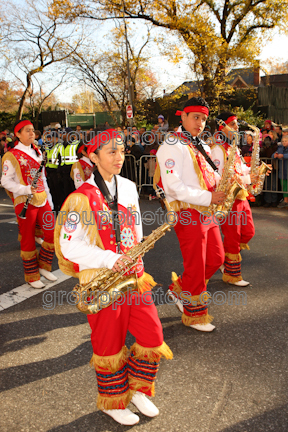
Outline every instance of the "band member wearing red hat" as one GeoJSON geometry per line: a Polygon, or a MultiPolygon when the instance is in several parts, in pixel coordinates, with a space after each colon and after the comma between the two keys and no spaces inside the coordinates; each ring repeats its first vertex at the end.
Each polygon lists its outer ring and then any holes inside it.
{"type": "Polygon", "coordinates": [[[184,271],[181,278],[172,272],[171,296],[178,297],[177,306],[183,312],[182,317],[183,324],[201,331],[213,331],[215,326],[211,324],[213,317],[208,314],[207,299],[205,294],[207,281],[217,270],[224,260],[224,252],[219,227],[206,213],[211,203],[222,203],[225,197],[224,192],[215,192],[216,183],[220,180],[220,176],[215,172],[216,168],[209,157],[209,147],[202,141],[198,137],[204,129],[209,113],[209,107],[204,99],[195,97],[187,101],[181,114],[182,124],[176,133],[168,134],[157,152],[157,164],[154,179],[154,188],[156,184],[164,188],[168,202],[178,216],[178,221],[174,228],[178,238],[183,258],[184,271]],[[181,302],[184,297],[185,301],[181,302]]]}
{"type": "Polygon", "coordinates": [[[77,153],[79,160],[72,165],[70,176],[74,182],[75,188],[76,190],[86,181],[90,178],[91,174],[94,169],[94,165],[89,158],[88,154],[87,153],[87,149],[84,144],[78,149],[77,153]]]}
{"type": "MultiPolygon", "coordinates": [[[[241,259],[240,251],[243,249],[249,249],[248,243],[255,234],[255,230],[250,206],[247,200],[248,192],[244,189],[239,192],[233,205],[232,212],[237,212],[237,220],[228,218],[221,227],[224,238],[225,262],[221,269],[223,273],[223,281],[234,285],[243,287],[249,285],[248,281],[243,280],[241,272],[241,259]]],[[[217,143],[211,148],[212,159],[217,166],[220,174],[222,174],[231,144],[233,132],[222,126],[218,127],[222,134],[217,143]]],[[[238,148],[234,166],[234,171],[238,181],[244,186],[251,183],[251,180],[255,181],[254,177],[249,175],[251,169],[245,165],[241,159],[239,150],[238,148]]],[[[238,133],[238,127],[237,116],[230,112],[223,112],[216,118],[223,120],[229,128],[238,133]]]]}
{"type": "Polygon", "coordinates": [[[2,173],[1,183],[13,201],[19,227],[21,250],[21,256],[23,261],[25,280],[34,288],[42,288],[45,286],[40,279],[40,275],[51,281],[58,280],[51,272],[52,261],[54,253],[53,234],[54,223],[53,222],[54,217],[52,212],[53,204],[44,172],[44,168],[35,188],[31,186],[35,175],[40,168],[42,160],[42,155],[38,148],[34,145],[35,136],[33,124],[28,120],[22,120],[17,122],[14,129],[14,133],[18,140],[17,145],[10,151],[6,152],[3,158],[2,165],[3,175],[2,173]],[[36,224],[41,227],[44,237],[38,257],[35,244],[35,232],[36,224]],[[26,213],[26,220],[18,217],[27,201],[28,195],[32,195],[26,213]],[[49,220],[49,224],[44,223],[49,220]]]}
{"type": "MultiPolygon", "coordinates": [[[[80,217],[79,223],[72,225],[68,218],[61,222],[58,215],[55,231],[55,245],[60,267],[64,273],[78,277],[81,285],[85,284],[92,280],[101,268],[108,268],[116,272],[125,266],[124,257],[131,261],[125,254],[142,239],[143,234],[136,185],[129,180],[119,176],[124,160],[124,147],[122,134],[111,128],[95,136],[87,146],[89,157],[97,168],[88,180],[67,198],[61,210],[67,215],[71,212],[77,212],[80,217]],[[120,222],[113,224],[114,215],[117,210],[124,216],[120,222]],[[93,211],[97,217],[94,223],[87,224],[86,218],[90,219],[93,211]],[[105,224],[102,219],[103,214],[106,219],[105,224]]],[[[98,386],[97,407],[121,424],[130,425],[138,423],[139,417],[127,408],[130,401],[145,415],[153,417],[159,414],[157,407],[144,395],[154,396],[154,384],[161,357],[172,358],[172,352],[163,340],[163,332],[154,302],[142,302],[142,293],[151,297],[148,291],[156,285],[152,277],[144,272],[143,263],[140,256],[136,265],[125,273],[125,277],[135,278],[136,292],[126,294],[125,301],[120,304],[113,304],[100,310],[97,314],[87,315],[91,330],[91,339],[93,350],[91,362],[95,369],[98,386]],[[127,329],[135,336],[136,342],[130,347],[129,354],[125,344],[127,329]]]]}

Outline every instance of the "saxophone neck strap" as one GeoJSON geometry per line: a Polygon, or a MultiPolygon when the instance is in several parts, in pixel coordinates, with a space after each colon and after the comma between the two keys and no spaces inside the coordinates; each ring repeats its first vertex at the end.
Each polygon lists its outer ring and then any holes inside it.
{"type": "Polygon", "coordinates": [[[117,250],[120,254],[120,249],[121,237],[119,220],[118,207],[118,191],[117,180],[116,176],[114,176],[116,188],[116,192],[114,198],[112,196],[102,176],[97,169],[94,172],[94,178],[95,182],[106,201],[109,207],[112,211],[113,223],[113,228],[115,232],[116,241],[117,245],[117,250]]]}
{"type": "Polygon", "coordinates": [[[197,150],[201,153],[207,162],[212,168],[215,172],[219,173],[217,167],[206,152],[202,144],[200,139],[197,137],[192,137],[192,136],[188,131],[187,132],[183,126],[182,125],[182,130],[189,139],[193,146],[195,146],[197,150]]]}

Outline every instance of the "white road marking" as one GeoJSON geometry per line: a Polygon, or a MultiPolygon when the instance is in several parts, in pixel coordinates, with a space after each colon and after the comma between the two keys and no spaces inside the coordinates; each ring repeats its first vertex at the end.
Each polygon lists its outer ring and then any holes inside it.
{"type": "Polygon", "coordinates": [[[10,204],[0,204],[0,206],[9,207],[13,207],[14,209],[14,205],[10,204]]]}
{"type": "Polygon", "coordinates": [[[18,224],[16,218],[11,218],[2,220],[0,218],[0,223],[5,223],[16,224],[16,225],[18,224]]]}
{"type": "Polygon", "coordinates": [[[1,311],[17,304],[27,299],[55,286],[71,277],[61,273],[63,272],[59,269],[51,273],[58,278],[56,282],[52,282],[46,281],[48,280],[41,276],[41,282],[45,283],[45,287],[41,289],[34,289],[27,283],[15,288],[8,292],[0,295],[0,311],[1,311]]]}

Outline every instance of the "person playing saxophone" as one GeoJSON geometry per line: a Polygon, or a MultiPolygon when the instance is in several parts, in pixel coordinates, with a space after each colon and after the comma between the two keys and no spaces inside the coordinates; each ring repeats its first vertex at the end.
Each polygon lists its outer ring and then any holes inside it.
{"type": "MultiPolygon", "coordinates": [[[[253,238],[255,231],[251,209],[247,199],[248,193],[244,188],[238,194],[231,210],[235,214],[230,213],[229,217],[225,221],[220,227],[224,236],[224,242],[225,258],[224,265],[220,268],[223,274],[223,281],[234,285],[243,287],[249,285],[248,281],[243,280],[241,272],[241,259],[240,251],[243,249],[249,249],[248,242],[253,238]]],[[[221,131],[222,136],[218,138],[217,142],[211,149],[211,157],[214,163],[218,168],[219,173],[222,174],[227,157],[232,144],[233,135],[239,131],[237,119],[237,116],[231,112],[224,112],[217,116],[216,120],[222,120],[226,123],[227,127],[219,126],[217,130],[221,131]]],[[[250,168],[245,165],[241,159],[239,149],[237,149],[234,165],[234,178],[244,187],[256,181],[256,177],[250,174],[250,168]]]]}
{"type": "Polygon", "coordinates": [[[209,105],[202,97],[194,97],[185,102],[183,110],[176,113],[181,115],[182,124],[175,133],[167,134],[157,153],[157,164],[154,179],[154,186],[158,185],[164,189],[167,200],[177,216],[177,222],[174,227],[179,243],[183,259],[184,273],[178,277],[173,271],[171,284],[168,291],[171,298],[175,299],[175,304],[182,313],[182,323],[186,326],[199,331],[210,332],[216,328],[212,323],[213,317],[209,313],[205,294],[208,281],[224,262],[224,251],[219,226],[208,209],[211,204],[219,205],[224,202],[226,195],[223,191],[215,191],[220,178],[215,166],[209,157],[210,151],[209,147],[199,138],[204,129],[209,113],[209,105]]]}
{"type": "MultiPolygon", "coordinates": [[[[57,220],[55,231],[55,245],[60,269],[65,273],[79,278],[80,285],[88,284],[95,278],[100,269],[107,268],[119,273],[131,259],[127,254],[143,237],[137,190],[134,182],[119,176],[124,160],[124,146],[122,134],[113,129],[108,129],[95,137],[87,146],[89,157],[96,167],[90,178],[66,199],[57,220]],[[115,212],[120,216],[115,219],[115,212]]],[[[91,330],[91,341],[93,349],[93,355],[90,363],[95,367],[98,389],[97,407],[117,422],[124,425],[132,425],[139,422],[139,417],[127,408],[131,400],[141,413],[149,417],[157,416],[159,412],[157,408],[145,395],[154,396],[154,385],[161,357],[172,358],[172,352],[163,340],[163,330],[154,304],[148,291],[156,284],[151,276],[145,273],[141,256],[135,266],[126,272],[127,276],[135,275],[137,282],[137,291],[126,293],[125,301],[102,308],[98,313],[87,315],[91,330]],[[137,340],[128,351],[124,343],[128,329],[137,340]]]]}

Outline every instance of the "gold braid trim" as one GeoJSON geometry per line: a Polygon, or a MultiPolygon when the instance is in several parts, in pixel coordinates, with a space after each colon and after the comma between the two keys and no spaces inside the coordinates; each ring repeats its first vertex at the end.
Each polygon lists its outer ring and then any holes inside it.
{"type": "Polygon", "coordinates": [[[194,169],[197,175],[200,185],[201,188],[205,190],[208,190],[205,182],[201,171],[196,159],[193,149],[189,146],[187,146],[188,149],[192,158],[194,166],[194,169]]]}
{"type": "Polygon", "coordinates": [[[180,295],[182,291],[182,288],[179,282],[179,278],[175,272],[172,272],[171,277],[172,282],[173,284],[172,291],[180,295]]]}
{"type": "Polygon", "coordinates": [[[61,251],[60,242],[61,229],[67,218],[69,212],[73,211],[78,213],[80,217],[80,222],[82,227],[85,231],[87,235],[89,242],[88,244],[92,246],[97,246],[104,250],[104,246],[100,237],[96,223],[89,224],[84,224],[82,218],[82,212],[86,211],[90,212],[92,211],[89,202],[88,198],[86,195],[79,193],[73,193],[69,195],[62,207],[60,212],[57,218],[54,233],[54,238],[55,252],[58,259],[59,266],[62,271],[67,275],[75,277],[79,277],[79,273],[75,272],[73,263],[65,259],[61,251]]]}
{"type": "Polygon", "coordinates": [[[241,257],[240,253],[236,254],[232,254],[227,252],[225,252],[225,258],[226,256],[229,260],[234,261],[240,262],[242,261],[242,257],[241,257]]]}
{"type": "Polygon", "coordinates": [[[15,157],[9,150],[8,152],[6,152],[2,159],[2,168],[3,166],[3,165],[6,160],[10,161],[10,162],[15,170],[16,174],[21,185],[27,186],[22,177],[21,168],[20,168],[18,160],[15,157]]]}
{"type": "MultiPolygon", "coordinates": [[[[47,196],[46,191],[42,191],[42,192],[34,194],[33,195],[32,199],[29,201],[29,205],[30,204],[37,207],[42,205],[45,201],[47,198],[47,196]]],[[[14,201],[14,207],[21,203],[25,203],[28,197],[28,195],[23,195],[16,197],[14,201]]]]}
{"type": "Polygon", "coordinates": [[[130,352],[133,352],[134,356],[133,358],[147,361],[150,363],[156,362],[160,362],[159,361],[161,357],[165,357],[167,359],[173,359],[173,354],[171,350],[168,345],[164,342],[160,346],[151,348],[145,347],[142,346],[135,342],[130,349],[130,352]]]}
{"type": "Polygon", "coordinates": [[[244,243],[240,243],[240,250],[250,250],[250,249],[249,245],[244,243]]]}
{"type": "MultiPolygon", "coordinates": [[[[4,161],[9,160],[15,170],[18,179],[21,185],[27,186],[23,179],[20,166],[18,161],[12,153],[8,151],[9,152],[6,152],[2,159],[2,167],[3,165],[4,161]]],[[[34,194],[33,195],[32,199],[30,200],[30,204],[35,206],[39,206],[43,204],[47,198],[47,195],[45,191],[42,191],[42,192],[34,194]]],[[[28,197],[28,195],[21,195],[17,197],[16,197],[14,201],[14,209],[18,204],[22,203],[25,203],[28,197]]],[[[13,195],[11,192],[7,191],[6,192],[11,199],[12,199],[13,195]]]]}
{"type": "Polygon", "coordinates": [[[200,316],[193,316],[195,317],[188,316],[183,313],[182,316],[182,323],[186,326],[188,326],[196,324],[207,324],[212,322],[214,318],[210,315],[208,314],[200,316]]]}
{"type": "Polygon", "coordinates": [[[97,402],[97,408],[101,410],[122,409],[126,408],[130,402],[133,396],[133,394],[128,388],[128,391],[123,394],[119,396],[102,396],[98,393],[97,402]]]}
{"type": "Polygon", "coordinates": [[[130,392],[132,396],[138,391],[140,391],[143,393],[153,397],[155,396],[155,382],[151,383],[147,383],[147,381],[141,380],[132,376],[129,373],[128,377],[129,381],[130,392]]]}
{"type": "Polygon", "coordinates": [[[20,255],[22,259],[26,260],[30,260],[36,256],[37,256],[37,251],[36,249],[32,251],[22,251],[21,249],[20,255]]]}
{"type": "Polygon", "coordinates": [[[93,355],[90,361],[90,366],[95,368],[94,369],[102,368],[109,371],[109,372],[114,373],[117,371],[127,362],[128,350],[126,346],[123,346],[119,352],[117,354],[108,356],[100,356],[93,353],[93,355]]]}
{"type": "Polygon", "coordinates": [[[79,168],[78,169],[80,173],[81,178],[85,183],[85,177],[83,169],[79,161],[73,164],[71,169],[70,176],[74,182],[74,169],[75,169],[79,168]]]}
{"type": "Polygon", "coordinates": [[[234,283],[242,280],[242,276],[241,275],[239,276],[232,276],[225,273],[224,273],[222,277],[223,282],[230,283],[231,281],[232,285],[234,283]]]}
{"type": "Polygon", "coordinates": [[[155,172],[153,178],[153,187],[156,191],[157,188],[157,185],[160,179],[161,175],[161,173],[159,163],[157,157],[156,158],[156,165],[155,172]]]}

